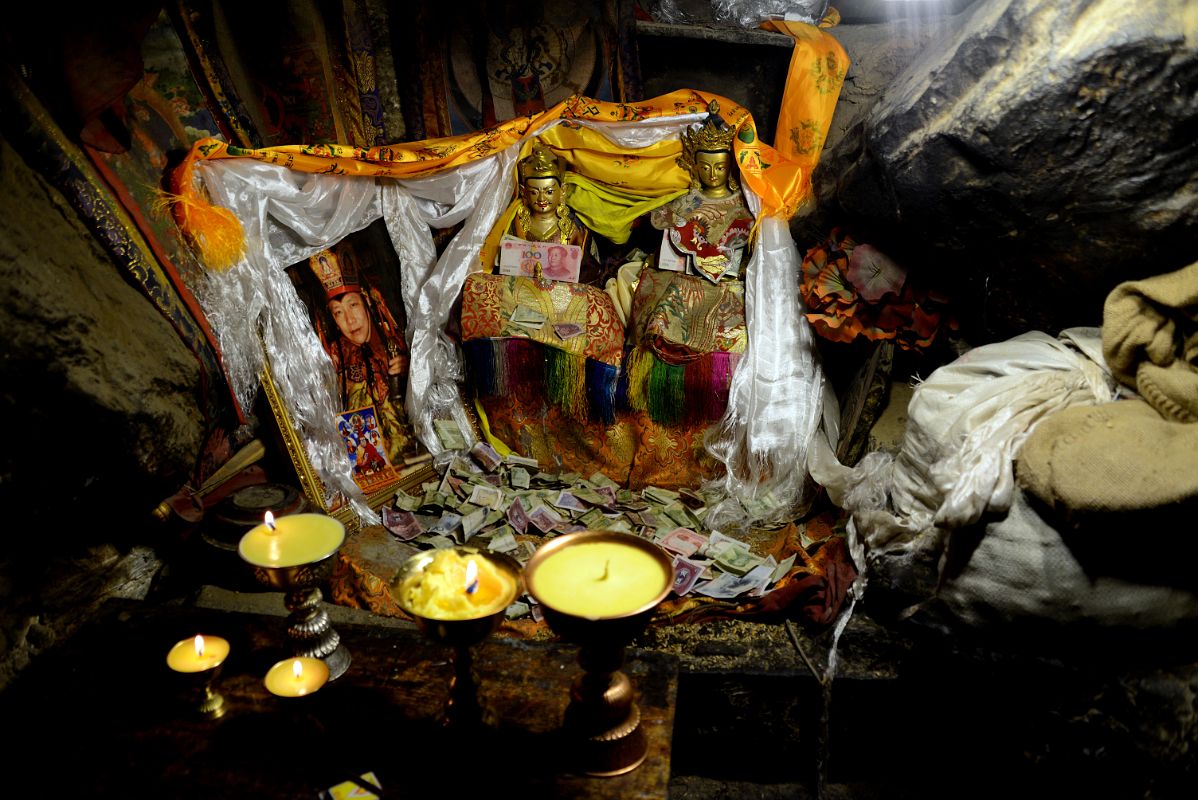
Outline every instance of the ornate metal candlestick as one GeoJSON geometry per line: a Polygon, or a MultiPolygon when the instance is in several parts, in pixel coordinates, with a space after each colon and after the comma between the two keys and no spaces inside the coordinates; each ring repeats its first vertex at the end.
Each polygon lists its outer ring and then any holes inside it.
{"type": "Polygon", "coordinates": [[[639,537],[612,531],[583,531],[564,535],[542,546],[527,563],[524,574],[529,593],[542,605],[547,623],[559,636],[580,646],[578,661],[583,671],[573,682],[563,727],[574,748],[575,765],[581,773],[597,776],[616,776],[633,770],[645,760],[647,749],[632,681],[621,669],[627,644],[646,627],[655,608],[667,595],[672,584],[673,563],[663,549],[639,537]]]}
{"type": "Polygon", "coordinates": [[[333,629],[323,603],[321,587],[330,578],[335,562],[335,556],[345,538],[344,526],[334,518],[321,514],[295,514],[274,519],[269,519],[244,535],[239,545],[239,553],[254,569],[255,578],[267,586],[285,592],[284,603],[289,612],[286,631],[290,655],[324,659],[329,669],[329,680],[334,680],[344,674],[351,660],[348,650],[341,644],[339,634],[333,629]]]}
{"type": "Polygon", "coordinates": [[[494,724],[492,713],[479,703],[476,678],[474,673],[472,647],[486,638],[498,627],[504,612],[521,592],[520,565],[510,557],[469,546],[457,546],[440,550],[421,552],[407,560],[391,581],[390,590],[398,605],[415,620],[422,632],[433,640],[452,648],[453,675],[450,680],[449,695],[441,721],[443,725],[459,728],[468,728],[494,724]]]}
{"type": "Polygon", "coordinates": [[[199,715],[209,719],[221,718],[226,711],[225,698],[213,688],[219,676],[225,659],[229,651],[229,643],[221,637],[196,635],[193,639],[179,641],[168,653],[166,661],[169,668],[174,671],[185,684],[187,697],[199,715]]]}

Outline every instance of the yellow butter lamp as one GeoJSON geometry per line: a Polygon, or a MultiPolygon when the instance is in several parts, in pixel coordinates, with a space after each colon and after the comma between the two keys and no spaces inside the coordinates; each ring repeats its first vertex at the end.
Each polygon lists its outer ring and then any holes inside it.
{"type": "Polygon", "coordinates": [[[304,696],[316,692],[328,682],[330,673],[327,665],[320,659],[309,657],[295,657],[280,661],[271,667],[264,679],[264,686],[274,695],[287,698],[304,696]]]}
{"type": "Polygon", "coordinates": [[[351,660],[350,655],[332,626],[324,606],[321,586],[329,580],[336,562],[335,556],[345,539],[345,526],[333,517],[317,513],[299,513],[276,517],[267,510],[262,524],[247,532],[239,542],[238,551],[242,559],[251,566],[258,581],[273,589],[284,592],[284,603],[289,612],[286,630],[290,655],[323,659],[329,670],[329,680],[335,680],[345,672],[351,660]]]}
{"type": "Polygon", "coordinates": [[[230,650],[229,641],[217,636],[197,634],[193,637],[181,640],[171,647],[166,658],[167,665],[185,683],[188,700],[194,704],[195,709],[200,715],[209,719],[215,719],[223,716],[226,710],[224,698],[213,688],[230,650]]]}
{"type": "Polygon", "coordinates": [[[648,749],[631,681],[622,670],[626,645],[647,625],[653,612],[673,586],[673,562],[668,553],[654,543],[631,534],[614,531],[594,530],[565,534],[541,546],[525,566],[524,577],[530,595],[541,605],[548,624],[557,634],[580,646],[578,659],[583,672],[573,681],[563,726],[571,744],[572,767],[583,773],[596,776],[614,776],[630,772],[644,761],[648,749]]]}
{"type": "Polygon", "coordinates": [[[495,723],[494,713],[480,705],[473,668],[472,647],[486,638],[498,627],[505,611],[521,592],[520,564],[510,557],[465,545],[417,553],[406,561],[391,581],[390,591],[399,606],[414,619],[425,635],[437,642],[451,647],[453,673],[449,683],[449,696],[440,722],[446,726],[466,728],[495,723]]]}

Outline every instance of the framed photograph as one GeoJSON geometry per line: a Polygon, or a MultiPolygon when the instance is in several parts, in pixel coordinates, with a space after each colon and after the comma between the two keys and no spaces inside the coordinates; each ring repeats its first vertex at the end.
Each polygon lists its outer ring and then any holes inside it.
{"type": "MultiPolygon", "coordinates": [[[[408,348],[404,338],[405,320],[400,284],[400,265],[381,219],[286,270],[307,310],[313,328],[332,363],[335,379],[336,424],[354,480],[374,509],[380,508],[399,488],[410,489],[435,476],[430,455],[417,438],[407,418],[404,402],[408,372],[408,348]]],[[[345,503],[326,503],[324,488],[307,462],[304,448],[269,376],[269,362],[263,384],[285,440],[290,432],[296,440],[286,443],[306,495],[334,517],[345,503]]]]}

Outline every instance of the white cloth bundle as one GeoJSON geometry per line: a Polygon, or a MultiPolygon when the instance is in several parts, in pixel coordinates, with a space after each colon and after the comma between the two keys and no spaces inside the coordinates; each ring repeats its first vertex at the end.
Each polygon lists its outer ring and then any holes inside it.
{"type": "Polygon", "coordinates": [[[1038,421],[1066,406],[1106,403],[1115,397],[1116,384],[1102,362],[1100,331],[1096,328],[1073,328],[1056,338],[1033,331],[1009,340],[978,347],[937,370],[915,388],[907,410],[908,424],[897,454],[871,453],[852,469],[837,462],[830,437],[816,437],[808,458],[812,477],[827,488],[833,502],[851,512],[851,532],[859,536],[868,568],[903,573],[890,579],[920,584],[924,590],[936,585],[949,531],[976,524],[985,513],[1007,513],[1016,497],[1013,457],[1038,421]]]}

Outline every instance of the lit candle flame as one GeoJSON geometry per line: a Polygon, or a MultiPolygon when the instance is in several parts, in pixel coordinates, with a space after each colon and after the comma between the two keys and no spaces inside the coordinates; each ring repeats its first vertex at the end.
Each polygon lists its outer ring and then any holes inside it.
{"type": "Polygon", "coordinates": [[[272,533],[276,530],[275,518],[271,511],[267,510],[264,517],[264,523],[272,533]]]}
{"type": "Polygon", "coordinates": [[[302,664],[300,660],[297,659],[293,661],[292,669],[295,680],[299,680],[302,678],[303,672],[302,664]]]}
{"type": "Polygon", "coordinates": [[[465,591],[469,594],[473,594],[477,591],[479,584],[477,563],[473,560],[468,560],[465,573],[465,591]]]}
{"type": "Polygon", "coordinates": [[[194,642],[195,653],[197,657],[202,657],[204,654],[204,640],[202,635],[196,635],[194,642]]]}

